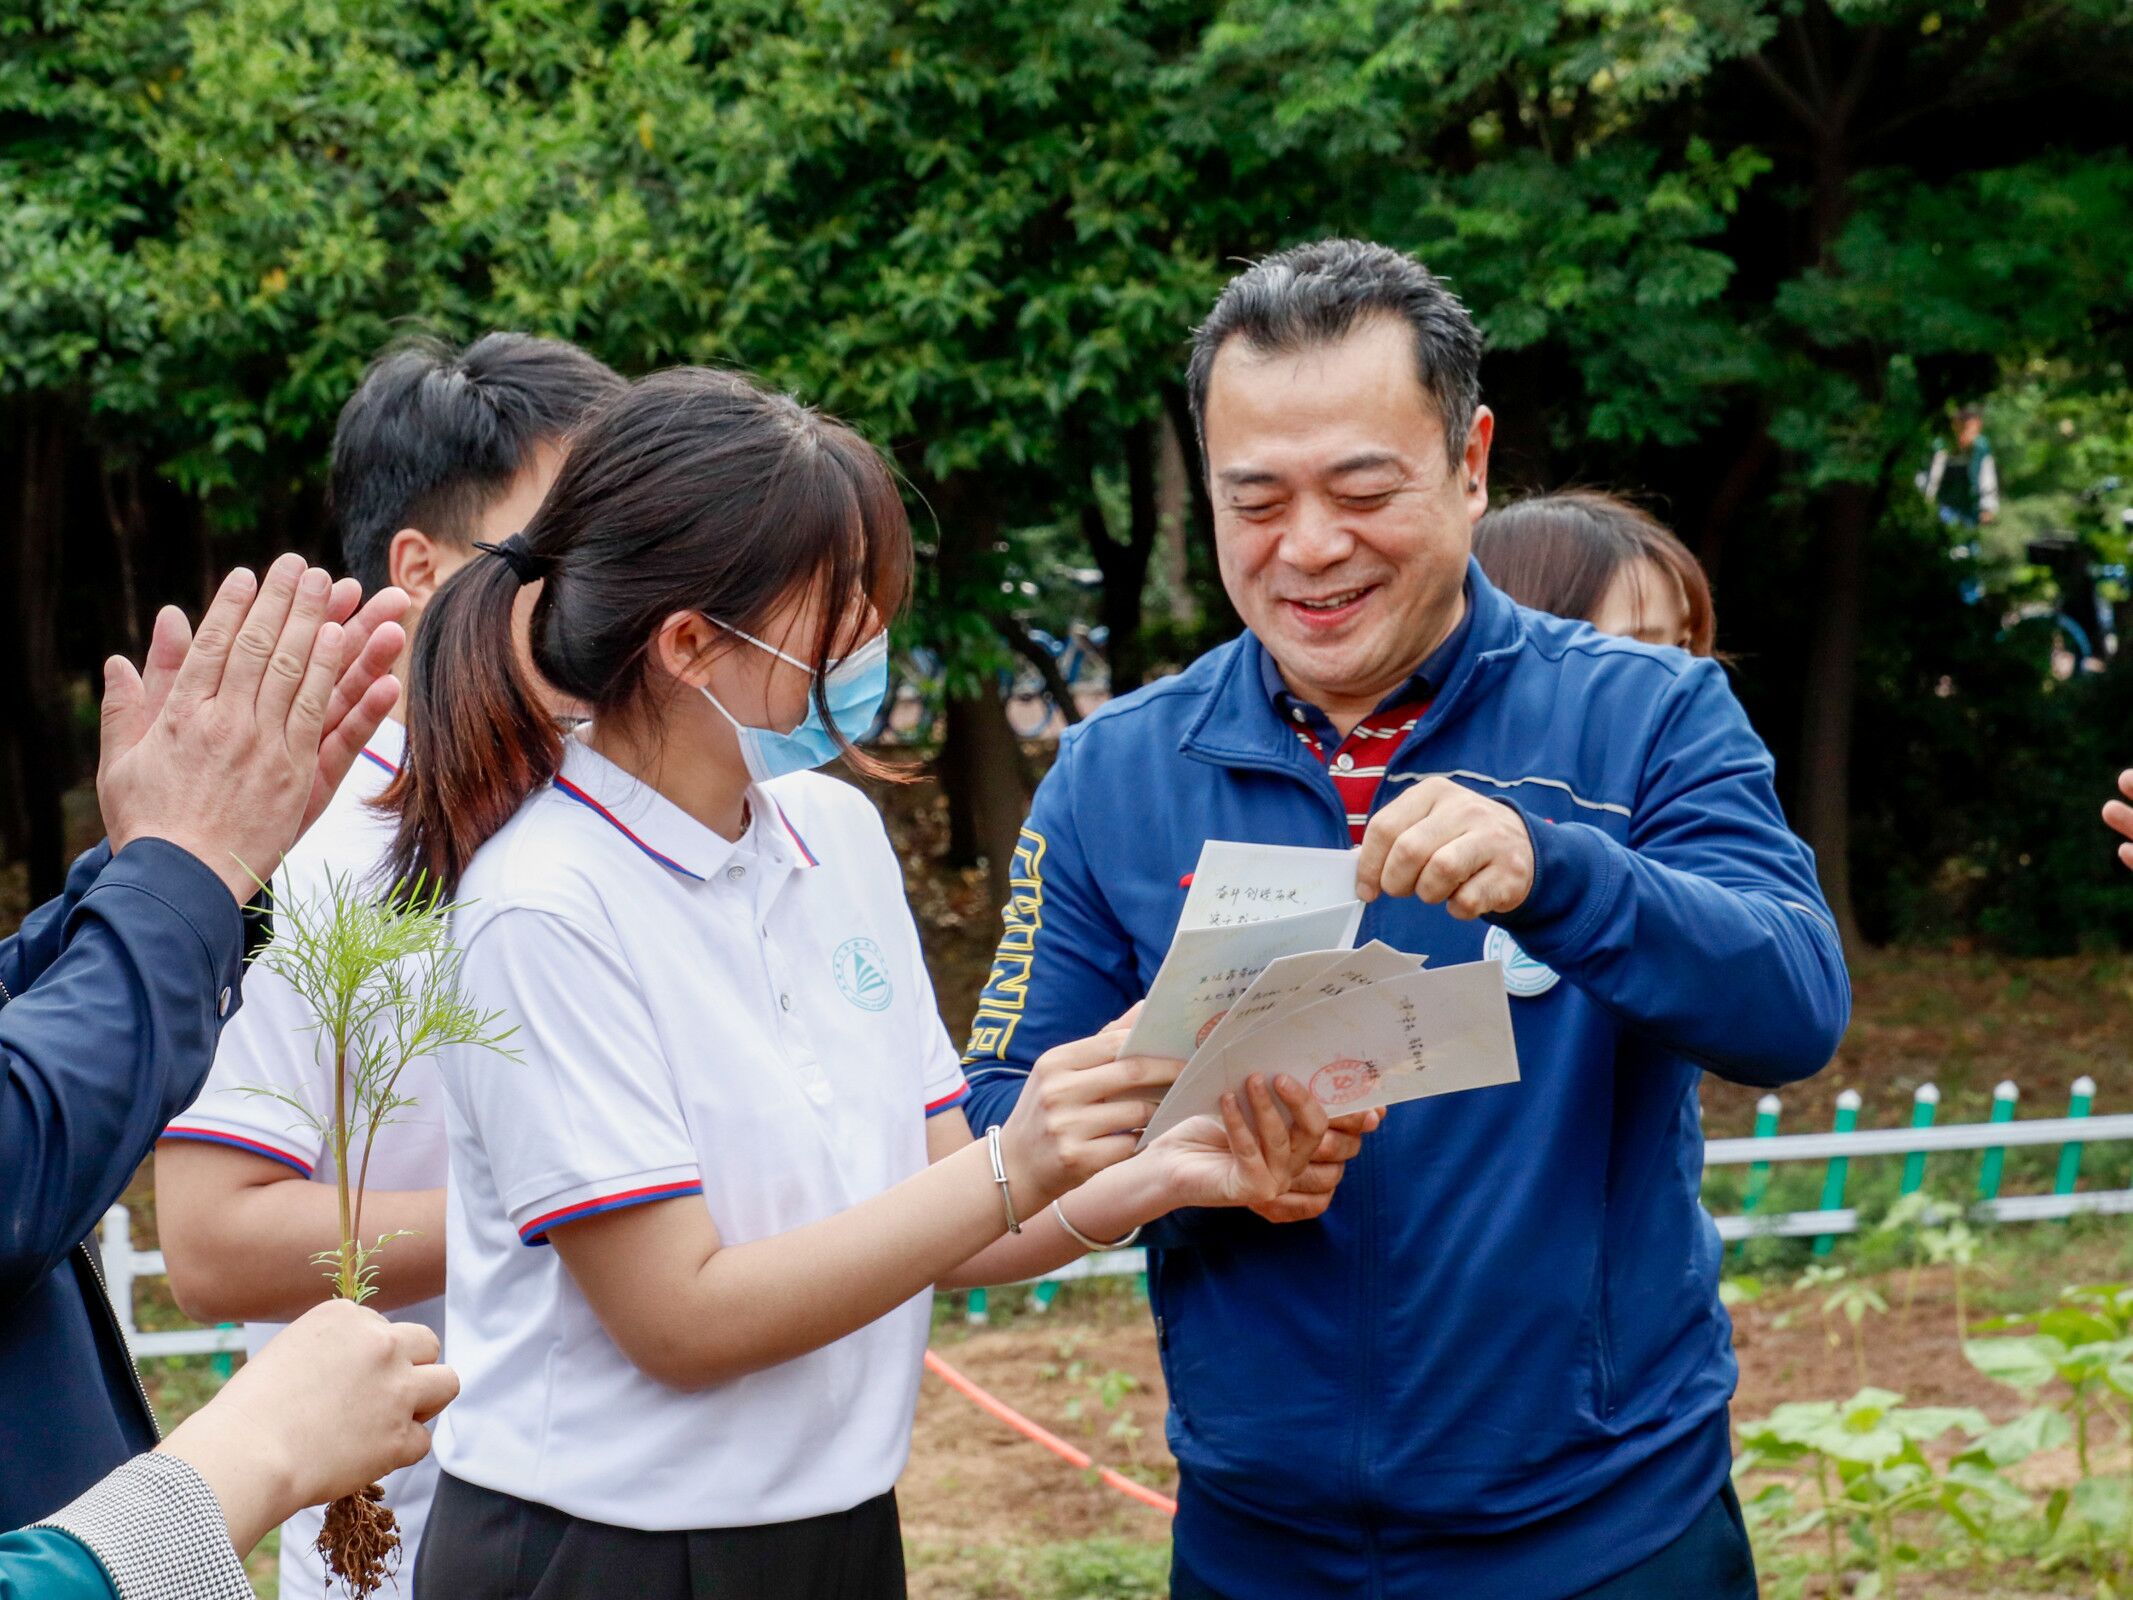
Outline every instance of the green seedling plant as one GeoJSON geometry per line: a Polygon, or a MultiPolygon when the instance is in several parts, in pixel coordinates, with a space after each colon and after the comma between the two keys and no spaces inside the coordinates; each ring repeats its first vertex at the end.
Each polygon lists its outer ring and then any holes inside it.
{"type": "Polygon", "coordinates": [[[1937,1202],[1927,1190],[1919,1189],[1899,1197],[1875,1228],[1876,1234],[1895,1234],[1909,1256],[1901,1314],[1908,1323],[1913,1308],[1919,1273],[1927,1257],[1922,1234],[1953,1209],[1937,1202]]]}
{"type": "Polygon", "coordinates": [[[1921,1230],[1920,1239],[1932,1264],[1952,1267],[1956,1332],[1958,1344],[1968,1338],[1968,1325],[1965,1276],[1976,1266],[1982,1239],[1958,1214],[1939,1226],[1930,1226],[1921,1230]]]}
{"type": "Polygon", "coordinates": [[[1868,1382],[1863,1327],[1866,1316],[1887,1314],[1887,1300],[1869,1284],[1851,1276],[1847,1268],[1840,1265],[1815,1265],[1804,1271],[1794,1288],[1803,1292],[1825,1287],[1830,1291],[1819,1304],[1827,1344],[1834,1350],[1843,1342],[1835,1328],[1832,1318],[1840,1313],[1849,1325],[1858,1379],[1863,1388],[1868,1382]]]}
{"type": "MultiPolygon", "coordinates": [[[[1780,1531],[1784,1539],[1819,1531],[1823,1535],[1826,1594],[1895,1600],[1902,1567],[1922,1561],[1920,1549],[1901,1538],[1897,1519],[1915,1511],[1937,1509],[1956,1517],[1964,1526],[1981,1531],[1995,1508],[2028,1507],[2028,1498],[2003,1478],[1984,1442],[1996,1432],[1975,1408],[1905,1407],[1899,1394],[1868,1386],[1847,1401],[1789,1402],[1741,1428],[1744,1450],[1734,1469],[1738,1477],[1765,1467],[1803,1467],[1813,1474],[1818,1503],[1780,1531]],[[1952,1431],[1962,1433],[1971,1443],[1945,1472],[1936,1468],[1921,1446],[1952,1431]],[[1852,1543],[1867,1554],[1872,1567],[1853,1588],[1845,1588],[1846,1553],[1839,1534],[1848,1529],[1852,1543]]],[[[1790,1504],[1789,1494],[1769,1494],[1762,1509],[1790,1504]]]]}
{"type": "Polygon", "coordinates": [[[2058,1303],[2038,1313],[1994,1318],[1980,1325],[1985,1332],[2032,1327],[2032,1333],[1966,1341],[1965,1355],[1987,1377],[2031,1395],[2053,1381],[2065,1386],[2065,1401],[2040,1408],[2059,1416],[2074,1444],[2079,1480],[2071,1489],[2056,1491],[2046,1509],[2047,1528],[2056,1540],[2077,1551],[2099,1572],[2119,1564],[2105,1552],[2133,1553],[2133,1495],[2125,1478],[2095,1476],[2093,1459],[2094,1431],[2098,1418],[2109,1418],[2123,1440],[2133,1435],[2133,1425],[2118,1403],[2133,1396],[2133,1288],[2120,1284],[2090,1284],[2062,1289],[2058,1303]]]}
{"type": "Polygon", "coordinates": [[[2041,1312],[1990,1319],[1979,1326],[1986,1331],[2033,1327],[2031,1334],[1966,1340],[1963,1353],[1984,1376],[2031,1395],[2053,1379],[2065,1385],[2068,1397],[2063,1408],[2071,1423],[2078,1467],[2083,1478],[2091,1477],[2091,1431],[2098,1414],[2110,1416],[2124,1429],[2126,1419],[2111,1398],[2133,1395],[2133,1292],[2121,1285],[2088,1285],[2062,1290],[2059,1303],[2041,1312]]]}
{"type": "MultiPolygon", "coordinates": [[[[339,1238],[335,1247],[313,1258],[329,1278],[334,1296],[361,1304],[376,1292],[378,1256],[394,1235],[366,1241],[361,1224],[370,1155],[379,1132],[415,1103],[399,1089],[408,1066],[451,1047],[478,1047],[509,1055],[512,1029],[499,1027],[500,1013],[482,1011],[462,987],[460,954],[450,939],[451,905],[433,884],[400,885],[386,896],[365,893],[352,875],[329,876],[322,894],[274,899],[275,933],[255,963],[285,980],[304,1001],[313,1018],[314,1048],[332,1068],[332,1101],[323,1110],[274,1089],[252,1089],[279,1101],[317,1134],[335,1162],[339,1238]]],[[[374,1486],[330,1505],[318,1547],[349,1593],[362,1600],[389,1579],[400,1546],[395,1520],[374,1486]]]]}

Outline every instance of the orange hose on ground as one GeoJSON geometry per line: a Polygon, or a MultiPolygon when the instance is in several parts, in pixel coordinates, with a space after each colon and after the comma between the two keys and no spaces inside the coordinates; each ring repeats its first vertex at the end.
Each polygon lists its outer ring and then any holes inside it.
{"type": "Polygon", "coordinates": [[[1175,1517],[1177,1502],[1106,1467],[1097,1467],[1090,1456],[1042,1427],[985,1391],[929,1349],[924,1355],[925,1368],[990,1415],[1003,1422],[1080,1469],[1095,1468],[1098,1478],[1109,1486],[1154,1509],[1175,1517]]]}

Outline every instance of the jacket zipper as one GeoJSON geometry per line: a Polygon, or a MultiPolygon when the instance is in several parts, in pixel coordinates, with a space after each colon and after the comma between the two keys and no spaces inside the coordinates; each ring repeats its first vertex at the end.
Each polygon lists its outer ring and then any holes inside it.
{"type": "Polygon", "coordinates": [[[146,1392],[128,1342],[110,1300],[109,1288],[93,1248],[87,1240],[76,1247],[77,1256],[86,1265],[98,1291],[95,1297],[111,1333],[116,1341],[153,1439],[160,1443],[163,1437],[160,1426],[146,1392]]]}

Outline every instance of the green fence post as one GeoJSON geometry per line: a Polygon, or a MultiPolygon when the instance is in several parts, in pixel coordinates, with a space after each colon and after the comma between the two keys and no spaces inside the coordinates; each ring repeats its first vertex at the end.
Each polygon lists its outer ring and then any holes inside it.
{"type": "MultiPolygon", "coordinates": [[[[1913,1130],[1932,1128],[1941,1094],[1936,1085],[1928,1083],[1919,1086],[1914,1093],[1913,1130]]],[[[1912,1194],[1922,1187],[1925,1173],[1926,1153],[1922,1150],[1909,1152],[1906,1157],[1900,1192],[1904,1195],[1912,1194]]]]}
{"type": "MultiPolygon", "coordinates": [[[[2005,1150],[2002,1145],[1985,1150],[1979,1177],[1978,1195],[1981,1200],[1990,1201],[1997,1198],[2001,1181],[2005,1150]]],[[[2019,1092],[2013,1080],[2005,1080],[1995,1087],[1990,1122],[1995,1125],[2012,1121],[2019,1092]]]]}
{"type": "MultiPolygon", "coordinates": [[[[1842,1208],[1847,1179],[1848,1158],[1843,1156],[1831,1157],[1826,1169],[1820,1209],[1825,1212],[1842,1208]]],[[[1840,1135],[1855,1131],[1862,1100],[1857,1090],[1847,1089],[1837,1097],[1833,1132],[1840,1135]]],[[[1827,1255],[1834,1246],[1835,1235],[1826,1234],[1816,1237],[1812,1253],[1817,1256],[1827,1255]]]]}
{"type": "MultiPolygon", "coordinates": [[[[1764,1198],[1772,1174],[1772,1163],[1759,1160],[1751,1165],[1742,1200],[1742,1215],[1752,1214],[1764,1198]]],[[[1762,1096],[1757,1102],[1753,1138],[1762,1139],[1774,1137],[1778,1129],[1781,1106],[1780,1098],[1773,1093],[1762,1096]]],[[[1737,1246],[1738,1251],[1745,1252],[1750,1240],[1744,1237],[1737,1246]]]]}
{"type": "MultiPolygon", "coordinates": [[[[2055,1182],[2054,1194],[2067,1195],[2074,1193],[2077,1185],[2083,1148],[2080,1142],[2070,1142],[2062,1146],[2055,1182]]],[[[2069,1119],[2081,1119],[2089,1116],[2096,1086],[2092,1078],[2084,1075],[2073,1084],[2068,1114],[2069,1119]]]]}
{"type": "Polygon", "coordinates": [[[1031,1301],[1031,1309],[1038,1312],[1049,1311],[1060,1287],[1057,1281],[1047,1280],[1040,1282],[1033,1286],[1031,1301]]]}
{"type": "MultiPolygon", "coordinates": [[[[234,1366],[232,1353],[226,1350],[215,1353],[212,1358],[212,1368],[222,1382],[226,1382],[233,1376],[234,1366]]],[[[216,1325],[220,1328],[231,1328],[237,1324],[225,1322],[216,1325]]]]}
{"type": "Polygon", "coordinates": [[[976,1325],[983,1325],[989,1323],[989,1302],[987,1290],[981,1287],[970,1290],[967,1297],[966,1318],[969,1323],[976,1325]]]}

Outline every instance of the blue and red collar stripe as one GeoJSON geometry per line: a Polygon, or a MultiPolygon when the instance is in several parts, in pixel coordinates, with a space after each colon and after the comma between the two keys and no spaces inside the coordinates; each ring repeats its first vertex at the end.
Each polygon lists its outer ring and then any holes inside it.
{"type": "Polygon", "coordinates": [[[217,1130],[177,1124],[164,1127],[158,1138],[215,1143],[265,1157],[287,1165],[307,1178],[313,1175],[313,1166],[296,1156],[261,1141],[217,1130]]]}
{"type": "Polygon", "coordinates": [[[702,1193],[702,1184],[698,1178],[638,1188],[579,1201],[529,1220],[518,1229],[522,1242],[529,1246],[546,1245],[548,1230],[613,1210],[702,1193]]]}
{"type": "Polygon", "coordinates": [[[781,805],[774,801],[773,805],[777,812],[781,823],[797,848],[806,866],[811,868],[819,865],[819,861],[792,823],[781,805]]]}
{"type": "Polygon", "coordinates": [[[400,769],[397,765],[366,746],[360,753],[361,757],[369,760],[384,770],[390,775],[397,777],[400,769]]]}
{"type": "Polygon", "coordinates": [[[705,881],[702,875],[691,870],[672,858],[653,848],[617,818],[601,803],[568,779],[558,775],[552,780],[556,789],[593,811],[605,820],[645,854],[662,865],[694,881],[705,881]]]}

